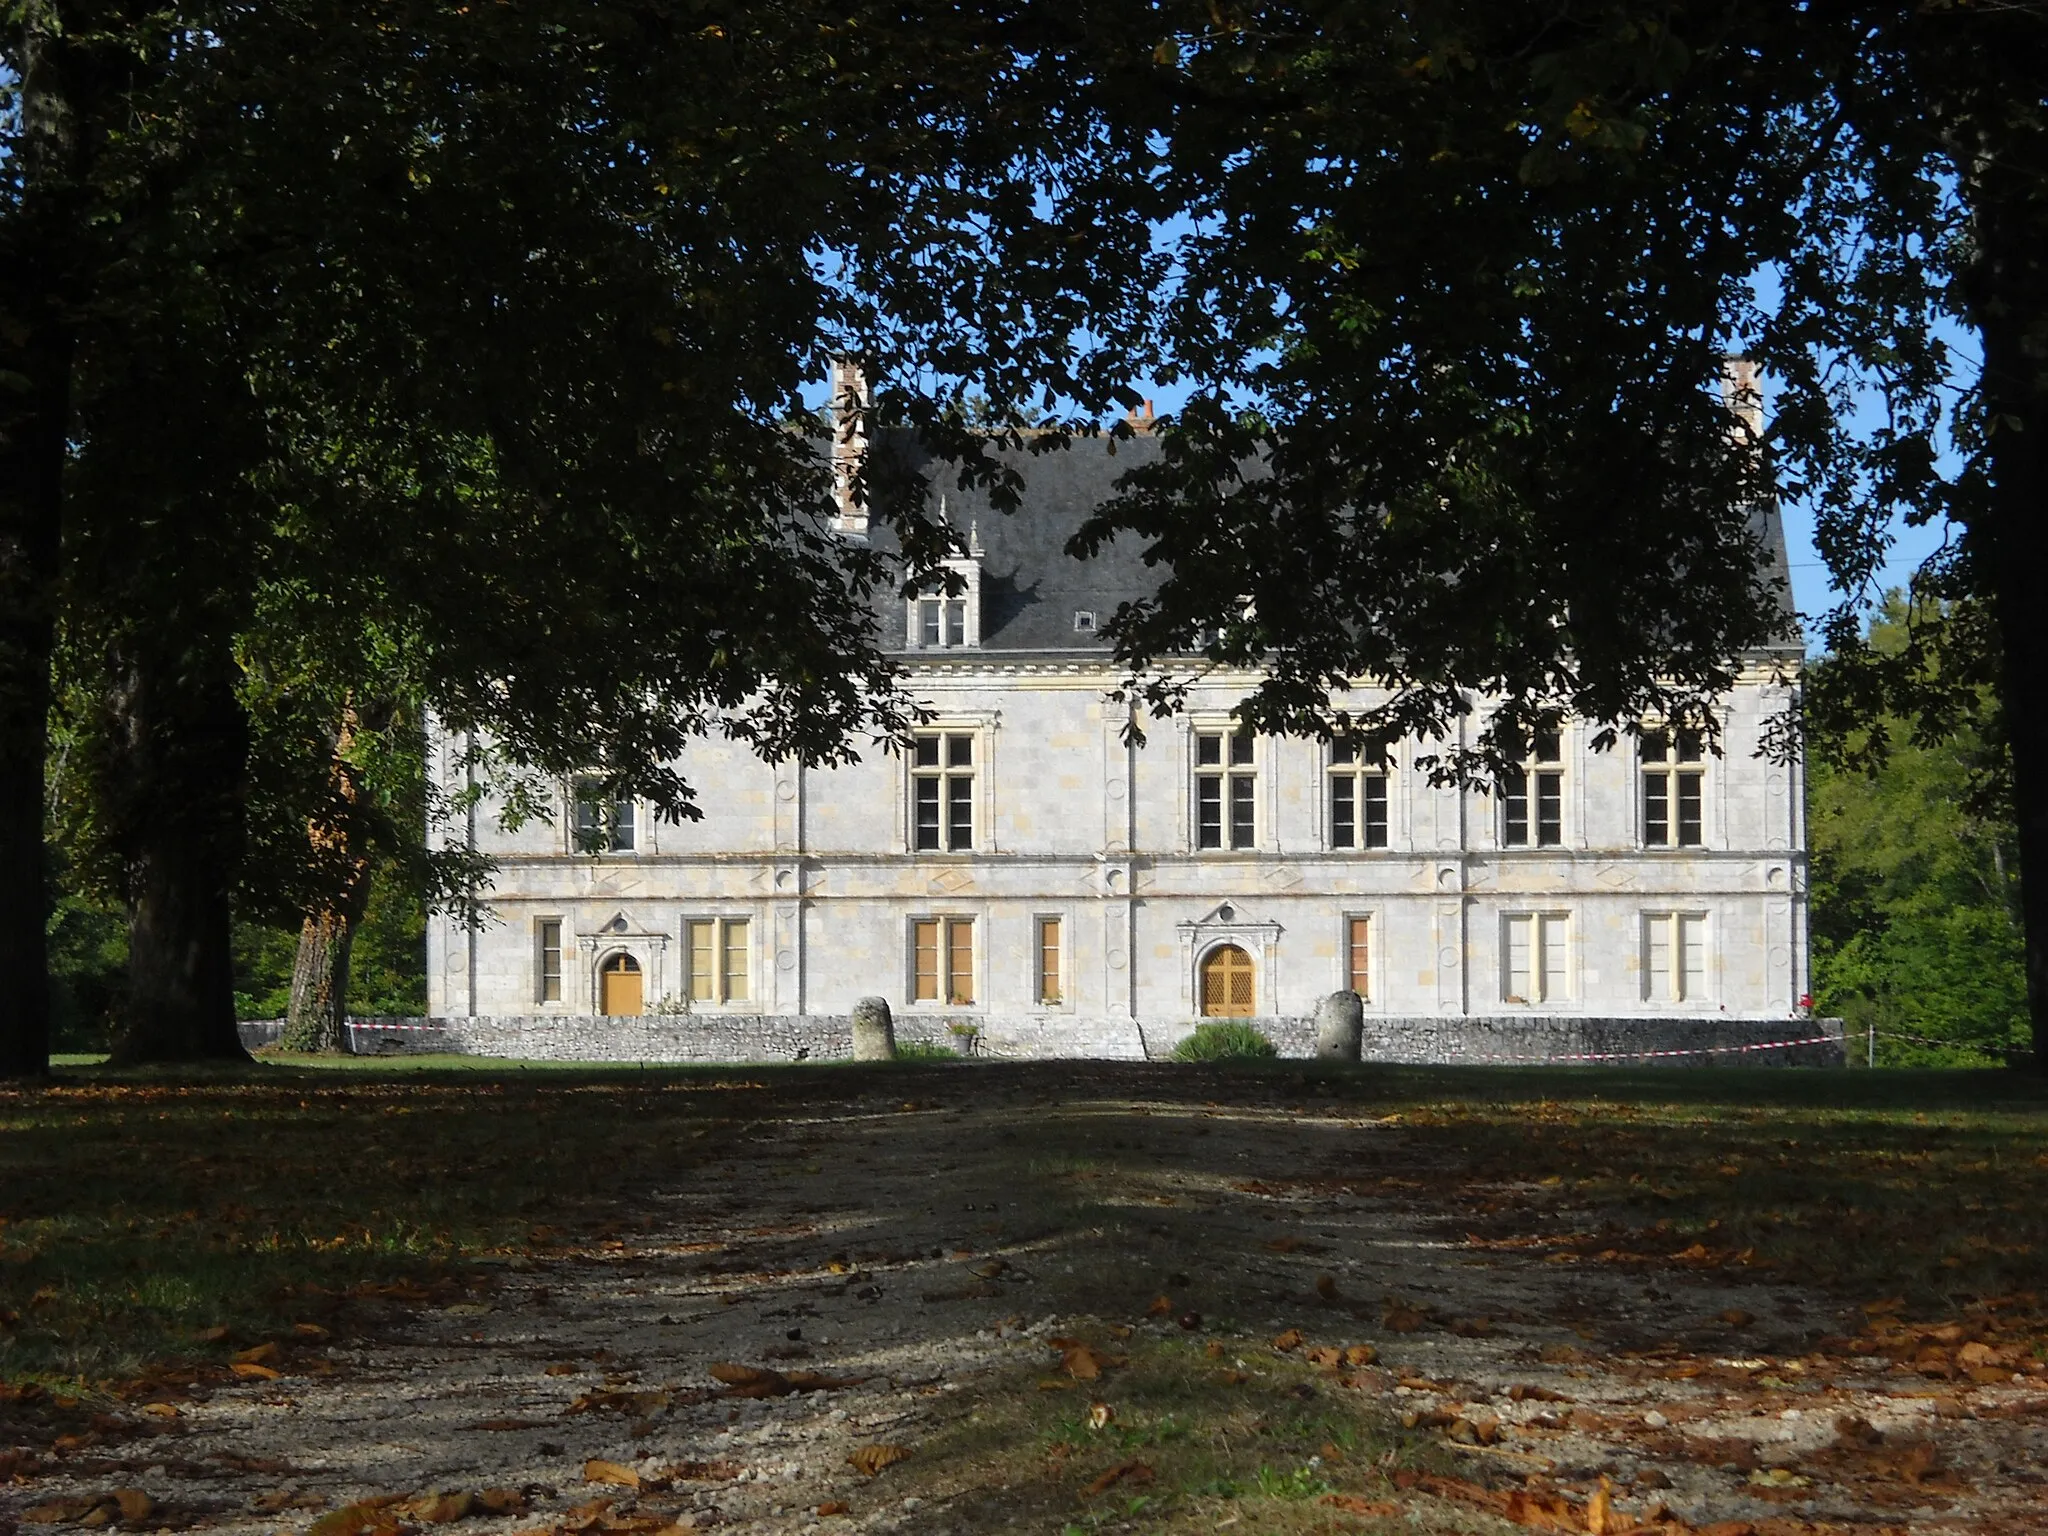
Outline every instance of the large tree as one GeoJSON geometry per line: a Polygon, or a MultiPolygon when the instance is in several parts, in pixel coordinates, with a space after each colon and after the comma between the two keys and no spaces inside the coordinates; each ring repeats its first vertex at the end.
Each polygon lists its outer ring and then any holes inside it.
{"type": "MultiPolygon", "coordinates": [[[[12,0],[0,76],[10,80],[0,267],[12,274],[1,333],[0,859],[16,872],[40,867],[42,753],[51,635],[62,613],[102,846],[117,863],[134,922],[125,1058],[236,1054],[227,966],[229,896],[245,853],[250,727],[240,683],[260,611],[281,607],[340,692],[366,629],[407,639],[443,722],[544,773],[595,768],[682,816],[691,801],[671,764],[690,733],[717,729],[771,754],[826,759],[903,718],[868,625],[868,591],[897,573],[870,550],[828,536],[821,446],[798,429],[802,388],[838,349],[859,350],[898,385],[876,405],[947,435],[946,398],[971,385],[1002,402],[1046,386],[1086,417],[1123,382],[1104,342],[1145,305],[1151,246],[1141,212],[1149,140],[1099,108],[1155,67],[1147,32],[1104,6],[1056,17],[1027,10],[673,3],[265,6],[12,0]]],[[[14,878],[0,892],[0,959],[17,979],[42,975],[40,880],[14,878]]],[[[41,1070],[48,1008],[31,981],[6,991],[0,1070],[41,1070]]],[[[914,500],[892,504],[913,564],[943,554],[945,536],[914,500]]]]}
{"type": "Polygon", "coordinates": [[[1914,658],[1868,656],[1858,623],[1898,519],[1949,520],[1960,535],[1928,575],[1948,595],[1982,595],[1988,663],[2007,699],[2036,1048],[2048,1053],[2048,712],[2025,691],[2048,673],[2041,445],[2048,429],[2048,10],[2037,4],[1520,4],[1509,1],[1222,4],[1192,9],[1175,43],[1178,101],[1166,186],[1188,215],[1170,329],[1195,387],[1157,466],[1133,478],[1080,544],[1135,532],[1170,570],[1157,595],[1111,625],[1138,691],[1170,707],[1187,679],[1175,653],[1265,670],[1244,714],[1264,729],[1408,732],[1440,741],[1439,771],[1479,777],[1521,757],[1532,732],[1566,711],[1626,732],[1660,716],[1714,729],[1715,701],[1744,657],[1797,656],[1759,550],[1754,508],[1777,496],[1809,499],[1843,603],[1829,618],[1838,717],[1902,701],[1949,709],[1967,690],[1929,696],[1914,658]],[[1333,716],[1332,693],[1350,678],[1390,684],[1389,701],[1358,720],[1333,716]],[[1771,410],[1724,392],[1731,353],[1759,365],[1771,410]],[[1982,370],[1971,373],[1942,341],[1961,326],[1982,342],[1982,370]],[[1475,734],[1459,725],[1482,694],[1500,700],[1475,734]]]}

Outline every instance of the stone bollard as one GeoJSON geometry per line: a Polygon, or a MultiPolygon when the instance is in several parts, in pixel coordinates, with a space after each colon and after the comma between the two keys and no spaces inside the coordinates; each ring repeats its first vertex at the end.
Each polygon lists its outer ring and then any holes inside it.
{"type": "Polygon", "coordinates": [[[1319,1059],[1359,1062],[1362,1055],[1362,1000],[1355,991],[1345,990],[1328,994],[1318,1002],[1315,1015],[1317,1030],[1316,1054],[1319,1059]]]}
{"type": "Polygon", "coordinates": [[[860,998],[854,1006],[851,1017],[852,1041],[852,1058],[857,1061],[892,1061],[896,1055],[891,1009],[886,999],[876,996],[860,998]]]}

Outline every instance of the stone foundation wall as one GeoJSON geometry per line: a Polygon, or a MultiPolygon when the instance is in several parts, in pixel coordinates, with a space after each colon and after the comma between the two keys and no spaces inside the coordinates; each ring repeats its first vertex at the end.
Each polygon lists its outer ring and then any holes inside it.
{"type": "MultiPolygon", "coordinates": [[[[1366,1015],[1362,1053],[1367,1061],[1424,1064],[1537,1064],[1843,1066],[1842,1021],[1813,1019],[1734,1020],[1711,1017],[1683,1019],[1533,1015],[1491,1016],[1378,1016],[1366,1015]]],[[[704,1014],[611,1018],[563,1015],[351,1020],[350,1047],[360,1055],[442,1053],[525,1060],[725,1063],[845,1059],[851,1055],[851,1024],[847,1016],[704,1014]]],[[[1063,1015],[974,1018],[972,1036],[956,1030],[960,1017],[903,1013],[894,1020],[897,1039],[998,1059],[1164,1059],[1194,1027],[1190,1020],[1083,1019],[1063,1015]]],[[[1284,1058],[1314,1055],[1315,1022],[1306,1016],[1246,1020],[1273,1041],[1284,1058]]],[[[256,1021],[241,1025],[244,1044],[252,1048],[276,1042],[281,1021],[256,1021]]]]}

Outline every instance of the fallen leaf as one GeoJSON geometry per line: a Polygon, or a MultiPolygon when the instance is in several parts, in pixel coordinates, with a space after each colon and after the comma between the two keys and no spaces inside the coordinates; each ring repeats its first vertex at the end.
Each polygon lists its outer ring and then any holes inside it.
{"type": "Polygon", "coordinates": [[[173,1404],[161,1402],[154,1402],[143,1405],[143,1412],[156,1417],[171,1419],[181,1417],[181,1411],[173,1404]]]}
{"type": "Polygon", "coordinates": [[[1354,1345],[1346,1348],[1344,1352],[1344,1363],[1351,1368],[1372,1364],[1377,1358],[1377,1349],[1371,1345],[1354,1345]]]}
{"type": "Polygon", "coordinates": [[[521,1513],[527,1508],[527,1496],[519,1489],[499,1488],[487,1488],[476,1491],[475,1497],[477,1504],[487,1513],[498,1515],[521,1513]]]}
{"type": "Polygon", "coordinates": [[[225,1342],[230,1336],[230,1329],[225,1325],[216,1325],[200,1331],[197,1337],[200,1342],[211,1343],[225,1342]]]}
{"type": "Polygon", "coordinates": [[[151,1496],[142,1490],[133,1488],[121,1488],[113,1491],[112,1496],[123,1520],[137,1522],[147,1519],[155,1510],[155,1503],[151,1496]]]}
{"type": "Polygon", "coordinates": [[[912,1453],[907,1447],[894,1444],[869,1444],[857,1448],[848,1458],[849,1463],[865,1476],[872,1478],[886,1468],[909,1458],[912,1453]]]}
{"type": "Polygon", "coordinates": [[[1315,1283],[1315,1288],[1319,1296],[1326,1302],[1334,1302],[1340,1297],[1335,1276],[1326,1272],[1319,1275],[1315,1283]]]}
{"type": "Polygon", "coordinates": [[[477,1502],[473,1494],[465,1491],[425,1495],[407,1505],[409,1512],[419,1519],[430,1524],[449,1523],[466,1518],[476,1510],[477,1502]]]}
{"type": "Polygon", "coordinates": [[[1097,1401],[1090,1404],[1088,1420],[1090,1429],[1097,1432],[1103,1429],[1114,1419],[1114,1411],[1107,1402],[1097,1401]]]}
{"type": "Polygon", "coordinates": [[[262,1344],[239,1352],[232,1357],[234,1364],[271,1364],[279,1358],[279,1346],[273,1341],[268,1341],[262,1344]]]}
{"type": "Polygon", "coordinates": [[[582,1368],[572,1363],[555,1363],[546,1367],[543,1374],[550,1377],[561,1377],[579,1374],[582,1368]]]}
{"type": "Polygon", "coordinates": [[[1300,1347],[1304,1342],[1304,1336],[1299,1329],[1291,1328],[1272,1339],[1272,1346],[1275,1350],[1283,1353],[1290,1352],[1300,1347]]]}
{"type": "Polygon", "coordinates": [[[1755,1315],[1738,1308],[1730,1308],[1718,1314],[1718,1320],[1732,1328],[1746,1328],[1755,1322],[1755,1315]]]}
{"type": "Polygon", "coordinates": [[[601,1459],[591,1459],[584,1464],[583,1473],[586,1483],[621,1486],[637,1490],[642,1485],[638,1471],[619,1463],[601,1459]]]}
{"type": "Polygon", "coordinates": [[[50,1501],[22,1510],[19,1518],[25,1522],[35,1524],[73,1523],[80,1520],[100,1506],[96,1498],[50,1501]]]}
{"type": "Polygon", "coordinates": [[[315,1520],[308,1529],[307,1536],[396,1536],[401,1529],[399,1518],[381,1501],[375,1503],[364,1501],[345,1506],[315,1520]]]}
{"type": "Polygon", "coordinates": [[[253,1362],[238,1361],[231,1364],[230,1368],[234,1375],[245,1380],[280,1380],[281,1372],[269,1366],[253,1362]]]}
{"type": "Polygon", "coordinates": [[[850,1506],[844,1501],[832,1500],[819,1504],[815,1509],[815,1514],[820,1517],[843,1516],[851,1513],[850,1506]]]}
{"type": "Polygon", "coordinates": [[[308,1321],[302,1321],[293,1324],[293,1331],[299,1337],[316,1341],[324,1341],[331,1337],[331,1331],[324,1326],[308,1321]]]}
{"type": "Polygon", "coordinates": [[[1392,1303],[1383,1310],[1382,1323],[1388,1330],[1399,1333],[1414,1332],[1423,1327],[1427,1320],[1425,1313],[1400,1303],[1392,1303]]]}
{"type": "Polygon", "coordinates": [[[1486,1316],[1457,1319],[1451,1325],[1450,1331],[1456,1336],[1467,1338],[1481,1338],[1488,1337],[1495,1331],[1492,1319],[1486,1316]]]}
{"type": "Polygon", "coordinates": [[[1149,1484],[1155,1476],[1153,1469],[1144,1461],[1134,1460],[1122,1463],[1104,1472],[1087,1485],[1084,1494],[1088,1496],[1099,1495],[1115,1484],[1126,1480],[1142,1484],[1149,1484]]]}
{"type": "Polygon", "coordinates": [[[1169,1297],[1162,1295],[1155,1298],[1147,1307],[1146,1312],[1147,1317],[1160,1317],[1172,1315],[1173,1310],[1173,1304],[1169,1297]]]}

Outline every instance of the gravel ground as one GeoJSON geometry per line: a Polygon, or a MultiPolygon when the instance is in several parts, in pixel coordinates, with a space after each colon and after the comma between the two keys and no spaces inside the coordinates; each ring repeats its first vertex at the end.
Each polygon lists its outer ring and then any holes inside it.
{"type": "MultiPolygon", "coordinates": [[[[1293,1370],[1319,1345],[1372,1345],[1376,1362],[1332,1368],[1327,1389],[1443,1446],[1466,1481],[1500,1488],[1528,1477],[1586,1499],[1606,1480],[1619,1517],[1667,1509],[1670,1528],[2048,1531],[2048,1376],[1932,1381],[1883,1359],[1818,1352],[1848,1321],[1823,1297],[1682,1263],[1600,1267],[1464,1235],[1463,1216],[1421,1187],[1404,1131],[1353,1109],[1292,1106],[1262,1085],[1227,1103],[1184,1096],[1170,1071],[1072,1065],[1067,1071],[935,1070],[911,1103],[866,1092],[805,1113],[757,1119],[680,1186],[646,1190],[637,1222],[605,1239],[572,1233],[540,1243],[453,1304],[404,1305],[338,1342],[284,1341],[271,1378],[166,1393],[125,1413],[149,1435],[80,1451],[0,1492],[0,1525],[120,1522],[121,1507],[81,1508],[112,1489],[140,1490],[155,1508],[124,1522],[258,1532],[306,1529],[321,1513],[388,1496],[507,1489],[505,1513],[470,1512],[464,1532],[727,1528],[768,1531],[1060,1529],[971,1460],[919,1456],[996,1395],[1059,1363],[1054,1336],[1212,1342],[1247,1372],[1293,1370]],[[722,1362],[835,1382],[771,1397],[734,1396],[710,1371],[722,1362]],[[848,1460],[872,1444],[906,1447],[911,1458],[870,1478],[848,1460]]],[[[1389,1528],[1492,1528],[1485,1510],[1423,1486],[1390,1495],[1413,1520],[1389,1528]]],[[[433,1513],[417,1502],[356,1519],[416,1525],[433,1513]]]]}

